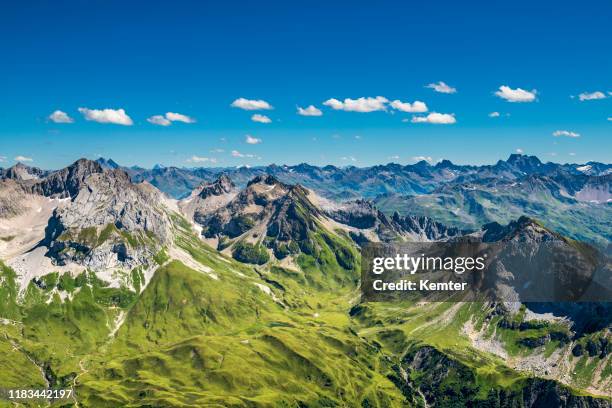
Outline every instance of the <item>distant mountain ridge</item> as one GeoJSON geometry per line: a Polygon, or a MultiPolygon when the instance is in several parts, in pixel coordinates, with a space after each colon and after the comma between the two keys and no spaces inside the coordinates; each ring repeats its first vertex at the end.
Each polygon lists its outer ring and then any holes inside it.
{"type": "Polygon", "coordinates": [[[284,184],[299,184],[323,197],[339,202],[364,199],[373,200],[378,208],[389,216],[396,212],[403,216],[421,216],[432,217],[447,226],[462,229],[475,229],[489,222],[506,223],[525,214],[545,221],[548,225],[572,237],[605,244],[612,237],[603,221],[612,219],[610,208],[612,204],[612,165],[594,162],[575,164],[544,163],[535,156],[512,154],[506,159],[491,165],[457,165],[445,159],[433,165],[424,160],[407,166],[394,163],[362,168],[351,166],[341,168],[331,165],[320,167],[304,163],[294,166],[276,165],[248,168],[196,168],[158,167],[150,170],[139,168],[125,169],[134,181],[147,181],[173,197],[186,198],[200,183],[213,183],[220,174],[224,174],[240,189],[256,176],[271,175],[284,184]]]}
{"type": "MultiPolygon", "coordinates": [[[[226,174],[239,187],[244,187],[249,180],[258,175],[269,174],[286,183],[293,184],[299,183],[329,198],[337,199],[372,198],[378,195],[392,193],[405,195],[430,193],[442,185],[453,182],[475,182],[489,178],[515,180],[530,175],[538,175],[549,176],[559,172],[571,175],[604,176],[612,174],[612,164],[590,162],[583,164],[560,164],[549,162],[543,163],[535,156],[511,154],[506,161],[501,160],[492,165],[457,165],[447,160],[443,160],[433,165],[425,161],[407,165],[392,163],[367,167],[338,167],[331,165],[320,167],[304,163],[292,166],[271,164],[266,166],[231,168],[184,168],[156,165],[152,170],[138,167],[124,168],[135,182],[146,180],[168,194],[176,198],[181,198],[186,196],[201,183],[214,181],[220,173],[226,174]]],[[[114,161],[100,158],[98,162],[105,166],[114,161]]]]}

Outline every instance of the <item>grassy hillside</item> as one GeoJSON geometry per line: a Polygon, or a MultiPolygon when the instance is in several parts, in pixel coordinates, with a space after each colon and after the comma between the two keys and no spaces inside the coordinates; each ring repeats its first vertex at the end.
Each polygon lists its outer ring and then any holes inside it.
{"type": "MultiPolygon", "coordinates": [[[[2,266],[3,317],[12,323],[0,325],[0,371],[0,388],[20,385],[74,387],[81,407],[144,406],[184,407],[197,406],[329,407],[338,406],[386,407],[425,406],[425,401],[451,407],[457,401],[478,406],[499,406],[501,400],[519,407],[525,396],[541,399],[540,393],[566,394],[572,398],[585,391],[570,390],[549,382],[536,382],[528,376],[508,368],[504,360],[474,347],[462,330],[468,320],[482,326],[486,312],[480,304],[358,303],[358,252],[345,237],[322,228],[313,235],[313,251],[297,253],[293,265],[274,260],[263,266],[238,262],[205,245],[184,222],[177,223],[176,244],[183,254],[163,250],[156,258],[159,265],[149,283],[139,271],[126,272],[121,287],[109,287],[88,270],[76,276],[50,274],[29,285],[22,301],[17,301],[14,271],[2,266]]],[[[505,337],[511,342],[513,333],[509,330],[505,337]]]]}

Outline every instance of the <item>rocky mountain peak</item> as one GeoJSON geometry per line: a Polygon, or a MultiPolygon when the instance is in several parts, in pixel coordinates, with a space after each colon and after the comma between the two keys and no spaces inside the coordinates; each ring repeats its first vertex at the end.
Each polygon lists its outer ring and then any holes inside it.
{"type": "Polygon", "coordinates": [[[436,168],[452,168],[456,167],[455,164],[450,161],[451,160],[444,159],[435,165],[436,168]]]}
{"type": "Polygon", "coordinates": [[[0,174],[2,178],[22,181],[35,180],[45,176],[45,172],[41,169],[36,167],[32,167],[19,162],[13,166],[7,169],[2,171],[0,174]]]}
{"type": "Polygon", "coordinates": [[[511,154],[507,160],[508,161],[505,162],[523,172],[530,173],[537,170],[541,165],[542,167],[542,162],[535,156],[531,156],[519,154],[511,154]]]}
{"type": "Polygon", "coordinates": [[[223,173],[219,177],[218,179],[211,183],[203,183],[200,187],[200,191],[198,195],[200,198],[205,199],[211,196],[218,196],[224,194],[230,193],[234,188],[235,190],[235,185],[232,181],[227,175],[223,173]]]}
{"type": "MultiPolygon", "coordinates": [[[[411,166],[415,168],[425,169],[431,167],[431,164],[425,160],[421,160],[411,166]]],[[[450,162],[449,162],[449,163],[453,164],[450,162]]]]}
{"type": "MultiPolygon", "coordinates": [[[[31,187],[32,192],[50,197],[67,198],[74,198],[78,194],[86,179],[93,174],[97,174],[105,172],[102,165],[98,162],[82,158],[65,168],[51,173],[45,178],[31,187]]],[[[122,173],[128,175],[121,170],[113,170],[122,173]]]]}
{"type": "Polygon", "coordinates": [[[69,261],[78,263],[93,269],[106,269],[120,266],[131,267],[149,263],[160,247],[171,241],[171,221],[163,206],[163,194],[148,183],[133,184],[125,171],[118,169],[92,173],[85,177],[86,173],[97,168],[88,161],[82,161],[75,164],[64,180],[79,180],[79,184],[69,184],[70,188],[78,188],[71,201],[67,204],[56,209],[48,223],[43,244],[48,247],[48,255],[60,265],[69,261]]]}
{"type": "Polygon", "coordinates": [[[284,183],[282,183],[275,177],[269,174],[265,174],[263,175],[259,175],[255,177],[247,183],[247,187],[248,187],[255,184],[265,184],[271,186],[277,185],[285,187],[284,183]]]}
{"type": "Polygon", "coordinates": [[[105,169],[115,169],[120,167],[120,165],[113,160],[111,158],[107,159],[100,157],[95,161],[99,164],[105,169]]]}
{"type": "Polygon", "coordinates": [[[311,248],[313,244],[313,235],[319,228],[317,220],[322,216],[321,210],[309,200],[310,191],[299,185],[291,185],[282,183],[270,175],[261,175],[252,179],[243,190],[225,205],[208,214],[196,213],[193,219],[203,227],[203,235],[208,238],[218,238],[220,247],[224,248],[234,242],[242,242],[239,247],[244,246],[248,242],[258,242],[263,241],[266,246],[272,249],[279,259],[297,251],[302,247],[311,248]]]}
{"type": "Polygon", "coordinates": [[[381,212],[373,203],[367,200],[361,199],[344,203],[339,207],[326,212],[327,216],[338,222],[363,231],[359,234],[350,233],[358,244],[369,241],[374,238],[383,242],[393,242],[405,240],[411,241],[415,240],[424,241],[444,240],[464,234],[466,232],[456,228],[449,227],[434,221],[430,217],[402,216],[396,212],[390,217],[381,212]],[[370,238],[365,237],[369,234],[370,238]]]}
{"type": "Polygon", "coordinates": [[[378,223],[382,222],[388,224],[387,217],[376,209],[376,208],[370,201],[362,199],[347,202],[339,208],[327,212],[328,216],[336,221],[349,226],[360,229],[365,229],[374,228],[378,223]]]}
{"type": "Polygon", "coordinates": [[[522,216],[516,220],[510,222],[506,225],[502,225],[496,222],[486,224],[481,228],[484,233],[482,237],[484,242],[508,241],[516,239],[521,240],[548,241],[562,238],[561,236],[547,229],[538,221],[530,217],[522,216]]]}

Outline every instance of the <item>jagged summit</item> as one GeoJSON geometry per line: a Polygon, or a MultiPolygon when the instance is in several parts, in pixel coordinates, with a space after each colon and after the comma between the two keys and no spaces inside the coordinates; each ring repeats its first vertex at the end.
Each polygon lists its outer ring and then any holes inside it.
{"type": "Polygon", "coordinates": [[[277,178],[272,175],[268,174],[263,174],[265,175],[259,175],[250,180],[247,184],[247,188],[248,187],[255,184],[266,184],[271,186],[276,185],[287,187],[285,184],[280,182],[277,178]]]}
{"type": "Polygon", "coordinates": [[[0,174],[1,178],[22,181],[32,180],[36,180],[40,178],[45,176],[46,172],[40,168],[29,166],[20,162],[4,170],[0,170],[0,174]]]}
{"type": "Polygon", "coordinates": [[[344,203],[340,207],[329,210],[326,214],[334,220],[348,226],[362,230],[358,233],[351,231],[350,235],[359,244],[369,241],[393,242],[402,241],[434,241],[448,239],[466,233],[458,228],[448,227],[427,217],[419,217],[410,215],[402,216],[396,212],[390,217],[379,210],[371,201],[361,199],[344,203]]]}
{"type": "MultiPolygon", "coordinates": [[[[104,173],[104,168],[98,162],[82,158],[65,168],[51,173],[39,182],[31,186],[31,191],[36,194],[39,194],[51,197],[66,198],[73,198],[78,194],[86,179],[93,174],[104,173]]],[[[124,174],[121,170],[117,170],[124,174]]]]}
{"type": "MultiPolygon", "coordinates": [[[[290,185],[282,183],[273,176],[268,174],[257,176],[247,183],[247,187],[239,193],[224,207],[213,213],[196,218],[196,221],[204,227],[203,234],[207,237],[224,235],[230,238],[235,238],[249,230],[258,223],[264,227],[275,222],[275,218],[284,216],[289,208],[295,205],[302,206],[309,211],[308,215],[312,217],[318,215],[318,210],[307,198],[309,192],[299,185],[290,185]]],[[[223,183],[224,179],[217,182],[212,188],[218,191],[224,184],[227,188],[227,182],[223,183]]]]}
{"type": "Polygon", "coordinates": [[[232,180],[225,174],[221,174],[214,182],[203,182],[191,192],[190,196],[179,202],[179,206],[185,215],[189,218],[199,222],[206,219],[207,215],[225,205],[236,195],[238,191],[232,180]]]}
{"type": "Polygon", "coordinates": [[[519,154],[511,154],[507,160],[506,163],[526,173],[530,173],[535,171],[539,171],[540,167],[544,164],[535,156],[531,156],[519,154]]]}
{"type": "Polygon", "coordinates": [[[223,173],[219,177],[218,179],[211,183],[204,183],[199,187],[200,191],[198,195],[200,198],[205,199],[211,196],[218,196],[223,194],[230,193],[236,186],[232,181],[227,175],[223,173]]]}
{"type": "Polygon", "coordinates": [[[97,164],[98,163],[105,169],[116,169],[120,167],[120,165],[110,158],[106,159],[106,158],[101,157],[96,160],[97,164]]]}
{"type": "Polygon", "coordinates": [[[242,190],[225,205],[210,213],[204,214],[195,214],[194,221],[202,226],[202,233],[205,238],[216,239],[221,250],[230,247],[235,258],[245,262],[258,263],[266,262],[269,256],[268,250],[278,259],[283,259],[290,255],[296,255],[300,253],[312,254],[324,247],[328,249],[332,241],[320,241],[322,236],[332,235],[324,226],[326,218],[320,208],[311,201],[314,197],[311,192],[298,184],[294,185],[282,183],[273,176],[267,174],[257,176],[247,183],[247,187],[242,190]]]}
{"type": "Polygon", "coordinates": [[[456,165],[449,160],[445,159],[443,160],[442,160],[435,165],[436,168],[452,168],[457,167],[456,165]]]}
{"type": "Polygon", "coordinates": [[[482,228],[483,233],[482,238],[484,242],[508,241],[517,238],[526,239],[531,238],[543,241],[557,239],[563,239],[560,235],[544,227],[541,222],[526,216],[521,217],[506,224],[502,225],[496,222],[485,224],[482,228]]]}
{"type": "Polygon", "coordinates": [[[78,188],[73,194],[69,205],[57,207],[49,221],[43,243],[48,249],[48,255],[61,265],[69,261],[85,265],[93,269],[107,269],[119,265],[134,267],[140,265],[150,263],[153,255],[165,244],[171,241],[171,222],[166,210],[164,210],[162,193],[147,183],[134,184],[127,173],[120,169],[94,172],[100,169],[88,161],[78,161],[58,180],[67,181],[67,191],[78,188]],[[68,184],[75,179],[79,184],[68,184]]]}

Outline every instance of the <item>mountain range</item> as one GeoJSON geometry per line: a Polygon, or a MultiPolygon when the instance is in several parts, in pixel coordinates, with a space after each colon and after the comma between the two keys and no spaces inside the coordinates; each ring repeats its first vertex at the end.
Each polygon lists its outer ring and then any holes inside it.
{"type": "Polygon", "coordinates": [[[0,363],[2,388],[73,387],[77,406],[441,406],[610,407],[612,387],[612,339],[609,303],[542,304],[495,302],[360,302],[360,248],[367,243],[454,241],[519,242],[534,248],[549,240],[587,252],[581,239],[604,251],[610,238],[612,166],[604,164],[564,165],[541,162],[533,156],[514,155],[491,166],[457,166],[445,160],[433,166],[424,161],[408,166],[393,164],[368,168],[299,165],[233,169],[125,168],[110,160],[79,160],[64,169],[49,172],[19,164],[0,172],[0,363]]]}
{"type": "MultiPolygon", "coordinates": [[[[319,167],[304,163],[293,166],[272,164],[268,166],[229,168],[182,168],[157,165],[152,169],[137,167],[124,168],[135,182],[147,181],[175,198],[182,198],[186,196],[203,181],[213,181],[221,173],[228,175],[238,186],[243,187],[255,176],[269,174],[288,184],[299,184],[317,191],[322,195],[332,199],[373,198],[379,195],[391,193],[405,195],[432,193],[440,186],[451,183],[474,183],[479,184],[493,179],[502,180],[520,180],[530,175],[555,178],[564,187],[576,192],[591,179],[583,176],[605,177],[609,184],[609,177],[612,172],[612,165],[595,162],[590,162],[583,164],[559,164],[550,162],[542,163],[537,157],[512,153],[506,161],[501,160],[493,165],[457,165],[445,159],[433,165],[423,160],[413,165],[402,165],[394,163],[361,168],[352,166],[342,168],[330,165],[319,167]]],[[[577,198],[583,201],[606,202],[609,196],[591,196],[586,191],[577,198]]],[[[111,159],[99,158],[98,163],[107,168],[116,168],[121,167],[111,159]]]]}
{"type": "MultiPolygon", "coordinates": [[[[330,200],[343,202],[361,199],[371,200],[376,207],[390,216],[395,213],[418,216],[428,216],[451,227],[463,229],[476,229],[489,222],[507,223],[523,215],[539,219],[549,227],[573,238],[605,246],[611,240],[609,210],[612,200],[612,165],[595,162],[572,164],[543,163],[535,156],[512,154],[506,161],[501,160],[493,165],[456,165],[445,159],[434,165],[424,161],[404,166],[392,163],[365,168],[328,166],[318,167],[303,163],[295,166],[275,165],[247,168],[182,168],[157,165],[152,169],[121,166],[111,159],[98,158],[97,163],[105,169],[123,169],[135,183],[146,181],[174,199],[183,199],[204,182],[213,182],[223,173],[240,189],[256,176],[271,175],[286,184],[299,184],[330,200]]],[[[47,173],[42,170],[20,164],[0,171],[4,178],[19,179],[35,179],[47,173]]]]}

